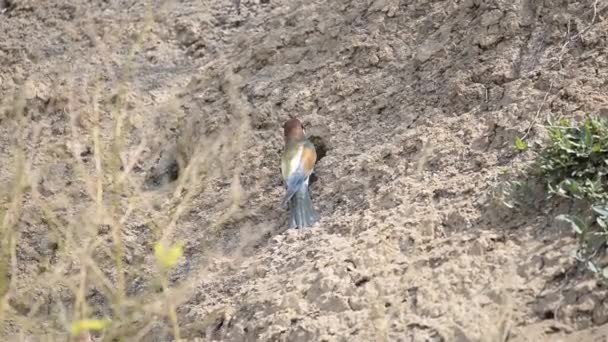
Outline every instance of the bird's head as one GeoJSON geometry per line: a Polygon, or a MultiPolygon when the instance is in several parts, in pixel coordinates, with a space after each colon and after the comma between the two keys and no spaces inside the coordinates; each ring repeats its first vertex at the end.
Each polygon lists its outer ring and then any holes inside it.
{"type": "Polygon", "coordinates": [[[286,141],[295,140],[303,138],[305,135],[304,126],[297,118],[293,118],[285,122],[284,127],[284,136],[286,141]]]}

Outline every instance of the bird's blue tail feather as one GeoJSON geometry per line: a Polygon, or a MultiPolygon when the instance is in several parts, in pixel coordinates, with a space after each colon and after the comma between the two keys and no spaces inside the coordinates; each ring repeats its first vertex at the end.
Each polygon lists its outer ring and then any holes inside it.
{"type": "Polygon", "coordinates": [[[312,202],[307,184],[302,184],[291,198],[289,201],[290,228],[300,228],[309,227],[318,221],[319,217],[312,205],[312,202]]]}
{"type": "Polygon", "coordinates": [[[286,193],[282,200],[281,206],[285,208],[288,204],[294,195],[298,192],[301,187],[305,186],[307,178],[301,168],[299,168],[287,179],[286,184],[286,193]]]}

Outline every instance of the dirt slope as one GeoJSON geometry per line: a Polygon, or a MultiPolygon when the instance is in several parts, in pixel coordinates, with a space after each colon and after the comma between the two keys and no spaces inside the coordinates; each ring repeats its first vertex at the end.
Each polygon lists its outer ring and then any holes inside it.
{"type": "MultiPolygon", "coordinates": [[[[532,157],[513,150],[514,137],[528,133],[530,140],[542,139],[542,122],[549,112],[576,118],[588,113],[608,114],[607,4],[590,0],[580,2],[513,0],[419,1],[184,1],[153,4],[154,16],[149,20],[143,1],[96,2],[55,0],[43,2],[6,0],[0,19],[0,85],[5,106],[0,128],[0,162],[11,161],[14,131],[26,132],[26,149],[44,196],[65,221],[79,220],[86,211],[75,168],[61,157],[72,149],[80,151],[86,168],[94,169],[89,103],[101,103],[101,140],[112,139],[111,111],[105,105],[119,98],[128,109],[126,155],[134,156],[133,187],[143,190],[150,205],[128,219],[124,232],[128,293],[145,293],[153,264],[150,251],[152,230],[145,218],[163,216],[158,209],[176,186],[175,177],[202,154],[213,172],[202,176],[174,230],[172,238],[185,241],[185,257],[170,276],[174,285],[188,284],[176,310],[185,339],[236,341],[548,341],[604,338],[608,312],[606,289],[579,270],[570,256],[576,245],[568,230],[552,221],[554,216],[568,208],[538,197],[531,199],[529,209],[518,213],[495,205],[491,193],[506,170],[516,170],[532,157]],[[281,124],[292,115],[303,119],[321,154],[312,188],[313,200],[323,218],[315,228],[303,231],[285,230],[286,213],[277,206],[283,191],[279,174],[279,157],[282,147],[281,124]],[[24,126],[13,116],[14,91],[24,85],[25,119],[38,124],[24,126]],[[133,57],[124,91],[117,88],[130,52],[133,57]],[[81,140],[68,141],[74,119],[81,140]],[[143,28],[150,27],[136,49],[131,48],[143,28]]],[[[23,316],[38,305],[35,315],[50,333],[62,325],[56,321],[58,303],[71,306],[70,291],[27,285],[70,253],[56,255],[57,244],[32,198],[26,196],[19,228],[18,274],[12,276],[24,294],[11,302],[23,316]]],[[[107,300],[94,286],[86,295],[95,313],[108,313],[107,300]]],[[[171,340],[170,324],[157,322],[143,340],[171,340]]],[[[0,180],[7,190],[13,168],[0,168],[0,180]]],[[[18,323],[6,325],[6,335],[22,331],[18,323]]],[[[103,262],[100,267],[115,281],[116,271],[103,262]]],[[[77,272],[79,265],[58,272],[77,272]]]]}

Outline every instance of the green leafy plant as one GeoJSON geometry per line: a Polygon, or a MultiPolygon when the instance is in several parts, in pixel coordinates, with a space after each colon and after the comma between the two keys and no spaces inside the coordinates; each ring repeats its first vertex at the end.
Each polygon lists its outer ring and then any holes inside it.
{"type": "Polygon", "coordinates": [[[586,221],[576,215],[558,215],[555,219],[568,223],[572,228],[578,238],[579,244],[578,248],[574,254],[575,258],[586,266],[590,271],[608,281],[608,265],[601,265],[596,262],[597,256],[606,252],[606,248],[608,241],[608,207],[604,205],[594,205],[592,208],[594,213],[592,218],[586,221]]]}
{"type": "Polygon", "coordinates": [[[557,215],[556,220],[569,224],[577,238],[578,244],[574,257],[588,269],[608,281],[608,264],[599,262],[608,250],[608,163],[608,119],[590,116],[580,121],[569,120],[564,118],[547,121],[547,142],[530,144],[522,138],[516,137],[513,148],[519,151],[529,150],[536,157],[534,163],[525,169],[525,176],[514,177],[510,170],[507,180],[501,181],[493,193],[493,198],[508,208],[515,210],[532,209],[536,203],[536,189],[540,190],[540,194],[548,193],[550,198],[554,196],[578,201],[584,207],[580,212],[557,215]]]}
{"type": "Polygon", "coordinates": [[[608,120],[595,117],[589,117],[580,122],[571,122],[565,119],[561,119],[556,122],[550,122],[548,128],[548,144],[538,152],[537,164],[540,176],[545,182],[549,194],[583,201],[589,203],[592,215],[582,218],[574,214],[560,215],[555,218],[570,224],[579,241],[579,245],[574,257],[594,273],[608,280],[608,267],[596,263],[597,257],[605,252],[608,240],[608,187],[606,183],[608,172],[608,120]]]}
{"type": "Polygon", "coordinates": [[[578,124],[562,119],[555,123],[550,123],[548,132],[549,144],[539,154],[539,163],[541,175],[547,182],[549,193],[568,198],[584,199],[593,202],[604,201],[608,200],[608,186],[605,181],[608,173],[608,121],[600,118],[588,118],[578,124]]]}

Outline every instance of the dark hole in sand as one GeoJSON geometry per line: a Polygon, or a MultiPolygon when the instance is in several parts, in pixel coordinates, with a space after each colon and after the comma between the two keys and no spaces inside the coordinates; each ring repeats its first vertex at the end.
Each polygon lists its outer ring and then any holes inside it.
{"type": "Polygon", "coordinates": [[[5,12],[7,13],[16,7],[16,3],[14,1],[8,0],[0,0],[0,14],[5,12]]]}
{"type": "Polygon", "coordinates": [[[144,183],[144,189],[149,190],[163,186],[165,184],[173,182],[177,180],[179,176],[180,170],[178,161],[176,159],[172,159],[165,163],[161,163],[154,168],[151,173],[146,179],[144,183]]]}
{"type": "Polygon", "coordinates": [[[315,147],[317,155],[317,162],[321,160],[326,155],[328,148],[322,137],[314,135],[310,135],[308,139],[315,145],[315,147]]]}
{"type": "MultiPolygon", "coordinates": [[[[317,154],[317,164],[327,153],[328,149],[327,145],[322,137],[314,135],[312,135],[307,138],[315,145],[316,152],[317,154]]],[[[318,177],[317,178],[316,173],[314,173],[310,176],[309,183],[311,184],[317,181],[318,177]]]]}

